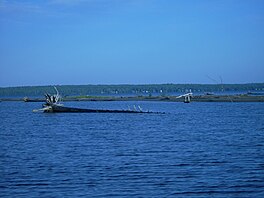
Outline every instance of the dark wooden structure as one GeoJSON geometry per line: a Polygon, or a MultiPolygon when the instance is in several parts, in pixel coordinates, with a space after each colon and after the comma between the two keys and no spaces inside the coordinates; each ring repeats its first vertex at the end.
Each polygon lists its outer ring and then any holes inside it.
{"type": "Polygon", "coordinates": [[[65,107],[61,105],[49,105],[44,108],[43,107],[43,112],[48,113],[155,113],[153,112],[146,111],[134,110],[116,110],[98,109],[85,109],[79,108],[65,107]]]}
{"type": "Polygon", "coordinates": [[[139,106],[137,109],[134,105],[134,110],[118,110],[98,109],[84,109],[80,108],[66,107],[58,102],[62,99],[61,98],[55,86],[55,89],[57,93],[56,95],[45,94],[45,97],[46,99],[42,109],[34,110],[33,111],[33,112],[37,112],[41,111],[47,113],[131,113],[142,113],[160,113],[158,112],[142,111],[142,110],[139,106]]]}

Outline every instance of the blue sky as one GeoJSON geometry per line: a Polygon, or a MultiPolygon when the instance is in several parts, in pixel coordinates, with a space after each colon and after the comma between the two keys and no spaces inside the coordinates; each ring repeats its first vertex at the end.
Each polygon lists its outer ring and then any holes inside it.
{"type": "Polygon", "coordinates": [[[223,83],[237,83],[264,82],[264,1],[260,0],[23,0],[0,0],[0,87],[13,86],[67,84],[139,84],[162,83],[220,83],[222,78],[223,83]]]}

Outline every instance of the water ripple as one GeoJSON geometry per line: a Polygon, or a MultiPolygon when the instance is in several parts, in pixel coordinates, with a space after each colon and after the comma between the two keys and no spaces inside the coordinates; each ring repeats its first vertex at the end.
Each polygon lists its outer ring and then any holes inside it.
{"type": "MultiPolygon", "coordinates": [[[[84,114],[35,114],[31,112],[38,104],[28,103],[14,103],[2,102],[0,109],[1,122],[0,129],[0,197],[7,197],[264,197],[264,135],[263,131],[264,113],[263,104],[259,103],[248,104],[218,103],[191,103],[193,104],[143,102],[138,105],[148,109],[167,112],[163,115],[84,114]]],[[[72,106],[77,105],[88,108],[98,105],[102,108],[125,108],[129,105],[133,106],[132,102],[111,102],[87,103],[71,103],[72,106]]]]}

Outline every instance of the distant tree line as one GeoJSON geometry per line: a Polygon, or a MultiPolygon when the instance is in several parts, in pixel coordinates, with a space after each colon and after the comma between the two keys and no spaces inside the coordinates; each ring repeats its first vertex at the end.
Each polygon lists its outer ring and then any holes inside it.
{"type": "MultiPolygon", "coordinates": [[[[190,89],[194,92],[210,92],[233,91],[264,91],[264,83],[250,83],[246,84],[157,84],[135,85],[73,85],[56,85],[61,95],[65,96],[96,95],[111,95],[120,94],[118,95],[126,94],[137,95],[156,94],[165,95],[169,93],[179,92],[183,93],[190,89]]],[[[42,96],[46,93],[55,93],[53,86],[25,86],[21,87],[12,87],[0,88],[0,97],[13,97],[36,96],[42,96]]]]}

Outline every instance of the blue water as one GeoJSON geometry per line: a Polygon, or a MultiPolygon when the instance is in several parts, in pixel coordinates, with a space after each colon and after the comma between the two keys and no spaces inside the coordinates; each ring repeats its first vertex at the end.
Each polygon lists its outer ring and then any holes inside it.
{"type": "Polygon", "coordinates": [[[41,103],[1,102],[0,110],[0,197],[264,197],[264,103],[194,103],[186,104],[182,103],[150,102],[73,102],[65,103],[66,106],[108,109],[125,109],[129,106],[138,105],[147,110],[166,112],[166,114],[77,114],[55,114],[33,113],[32,109],[41,108],[41,103]]]}

